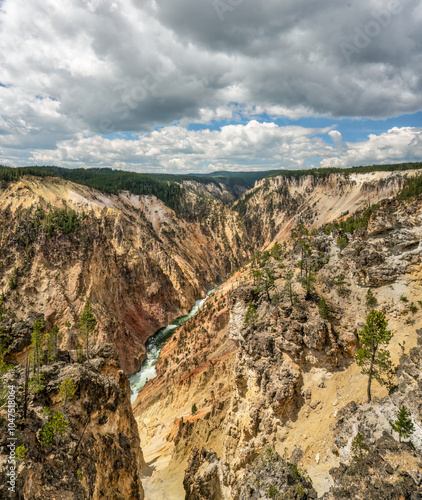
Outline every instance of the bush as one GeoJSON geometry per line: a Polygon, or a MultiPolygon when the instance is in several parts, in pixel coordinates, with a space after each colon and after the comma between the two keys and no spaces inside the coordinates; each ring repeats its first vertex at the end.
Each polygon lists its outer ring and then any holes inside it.
{"type": "Polygon", "coordinates": [[[52,416],[49,408],[44,408],[44,413],[48,415],[49,419],[48,423],[43,427],[40,436],[40,442],[43,447],[47,447],[54,443],[58,443],[60,439],[65,437],[69,424],[68,420],[63,413],[56,411],[52,416]]]}
{"type": "Polygon", "coordinates": [[[245,318],[245,324],[244,322],[245,327],[249,326],[250,325],[254,325],[257,321],[259,316],[255,305],[251,302],[248,307],[248,309],[245,318]]]}
{"type": "Polygon", "coordinates": [[[336,243],[340,250],[340,255],[344,249],[348,246],[348,240],[346,237],[342,236],[337,239],[336,243]]]}
{"type": "Polygon", "coordinates": [[[24,445],[21,445],[16,448],[15,455],[16,460],[20,461],[24,461],[25,458],[28,450],[24,445]]]}
{"type": "Polygon", "coordinates": [[[377,305],[377,300],[373,293],[371,289],[368,289],[366,295],[366,304],[369,309],[372,309],[376,307],[377,305]]]}
{"type": "Polygon", "coordinates": [[[416,306],[412,301],[409,305],[409,309],[413,314],[417,312],[417,310],[418,310],[416,306]]]}
{"type": "Polygon", "coordinates": [[[329,306],[324,298],[322,298],[319,302],[318,304],[320,316],[324,319],[326,320],[329,319],[330,311],[330,310],[329,306]]]}
{"type": "Polygon", "coordinates": [[[278,491],[276,487],[272,485],[272,486],[269,487],[268,494],[271,499],[275,498],[275,494],[276,495],[278,491]]]}
{"type": "Polygon", "coordinates": [[[358,432],[352,442],[351,447],[351,451],[352,457],[355,462],[359,464],[365,459],[367,455],[369,450],[369,446],[365,442],[364,436],[358,432]]]}

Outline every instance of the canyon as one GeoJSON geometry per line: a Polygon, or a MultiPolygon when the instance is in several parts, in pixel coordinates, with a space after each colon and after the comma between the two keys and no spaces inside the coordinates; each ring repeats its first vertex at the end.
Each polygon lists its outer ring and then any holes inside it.
{"type": "MultiPolygon", "coordinates": [[[[229,190],[224,184],[181,181],[190,209],[179,214],[153,195],[109,194],[61,178],[28,176],[0,185],[1,266],[0,285],[4,298],[2,333],[6,361],[16,366],[4,378],[19,387],[24,387],[24,366],[30,349],[32,324],[40,314],[48,332],[56,324],[62,333],[61,358],[42,367],[46,388],[30,398],[28,422],[21,424],[21,438],[28,450],[27,459],[19,464],[18,487],[22,498],[115,498],[187,500],[282,498],[348,498],[345,492],[349,487],[355,498],[420,498],[422,473],[421,395],[421,272],[422,200],[418,197],[403,200],[398,196],[408,180],[419,175],[418,169],[263,177],[250,190],[229,190]],[[366,294],[371,289],[394,334],[390,348],[396,372],[390,388],[373,383],[373,403],[366,403],[366,379],[354,361],[358,332],[364,325],[367,313],[366,294]],[[73,378],[77,388],[68,410],[71,434],[62,448],[43,457],[36,437],[43,423],[42,407],[59,408],[58,388],[66,376],[73,378]],[[146,356],[145,343],[155,332],[177,318],[187,314],[196,301],[217,286],[196,314],[177,328],[162,349],[154,377],[145,384],[131,408],[128,376],[138,372],[146,356]],[[79,335],[78,317],[88,298],[98,323],[92,347],[91,368],[77,361],[79,335]],[[303,224],[309,231],[309,252],[306,263],[315,275],[309,294],[299,280],[303,258],[291,233],[303,224]],[[399,442],[389,425],[403,404],[410,410],[416,429],[409,442],[399,442]],[[364,478],[352,457],[351,444],[358,432],[363,435],[369,450],[366,459],[368,473],[364,478]],[[72,222],[63,229],[53,225],[60,213],[72,222]],[[266,289],[259,280],[265,269],[271,279],[266,289]],[[352,232],[340,223],[357,220],[352,232]],[[321,314],[320,300],[324,299],[329,311],[321,314]]],[[[6,435],[3,431],[1,453],[4,464],[6,435]]]]}

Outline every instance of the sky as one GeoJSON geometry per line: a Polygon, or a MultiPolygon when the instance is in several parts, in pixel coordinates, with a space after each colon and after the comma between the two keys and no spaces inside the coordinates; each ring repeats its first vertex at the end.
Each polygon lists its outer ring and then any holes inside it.
{"type": "Polygon", "coordinates": [[[13,166],[34,165],[55,165],[67,167],[109,167],[140,172],[203,173],[219,170],[256,170],[308,168],[422,161],[422,2],[418,0],[30,0],[0,0],[0,164],[13,166]]]}

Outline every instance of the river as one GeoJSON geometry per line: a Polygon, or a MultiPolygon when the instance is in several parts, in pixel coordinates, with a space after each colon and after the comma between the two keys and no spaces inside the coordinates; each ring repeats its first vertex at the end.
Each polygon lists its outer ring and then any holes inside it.
{"type": "Polygon", "coordinates": [[[146,358],[143,363],[139,372],[130,376],[131,396],[131,404],[135,402],[136,398],[146,383],[157,376],[156,367],[160,354],[162,348],[172,336],[177,328],[182,324],[194,316],[199,310],[208,297],[212,295],[218,288],[214,288],[213,290],[209,291],[204,299],[197,300],[188,315],[182,316],[178,318],[165,327],[159,330],[146,341],[146,358]]]}

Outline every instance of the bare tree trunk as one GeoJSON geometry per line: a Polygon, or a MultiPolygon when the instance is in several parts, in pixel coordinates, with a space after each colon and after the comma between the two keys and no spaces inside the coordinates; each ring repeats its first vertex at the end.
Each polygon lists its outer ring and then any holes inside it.
{"type": "Polygon", "coordinates": [[[87,332],[86,348],[86,350],[87,364],[89,368],[89,334],[87,332]]]}
{"type": "Polygon", "coordinates": [[[29,353],[26,360],[25,372],[24,389],[24,398],[23,417],[24,421],[26,421],[27,415],[28,397],[28,393],[29,373],[30,369],[29,358],[29,353]]]}
{"type": "Polygon", "coordinates": [[[368,375],[368,380],[367,393],[368,401],[366,402],[370,403],[371,401],[371,386],[373,374],[373,366],[375,358],[376,350],[376,348],[373,348],[372,356],[371,360],[370,367],[368,375]]]}
{"type": "Polygon", "coordinates": [[[368,379],[367,392],[368,401],[366,402],[370,403],[371,401],[371,388],[372,376],[370,375],[368,379]]]}

